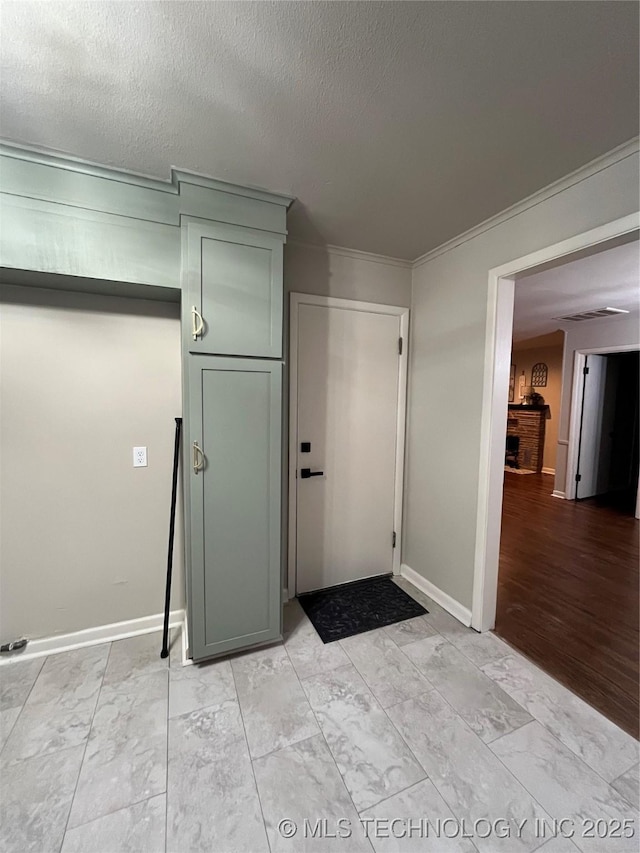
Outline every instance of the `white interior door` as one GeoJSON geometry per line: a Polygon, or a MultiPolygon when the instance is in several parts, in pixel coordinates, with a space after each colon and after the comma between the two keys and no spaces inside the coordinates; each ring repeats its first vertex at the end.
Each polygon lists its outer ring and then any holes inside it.
{"type": "Polygon", "coordinates": [[[320,589],[392,571],[398,413],[400,316],[326,305],[301,303],[297,307],[297,372],[296,593],[320,589]]]}
{"type": "Polygon", "coordinates": [[[576,499],[583,499],[599,494],[599,471],[602,479],[603,430],[604,426],[606,382],[607,376],[607,356],[588,355],[586,361],[586,372],[584,376],[583,397],[578,457],[578,480],[576,484],[576,499]]]}

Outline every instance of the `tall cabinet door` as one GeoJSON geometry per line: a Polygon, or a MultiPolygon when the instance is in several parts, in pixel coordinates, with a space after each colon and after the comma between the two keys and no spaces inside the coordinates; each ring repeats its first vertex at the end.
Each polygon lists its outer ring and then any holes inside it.
{"type": "Polygon", "coordinates": [[[281,432],[282,364],[257,360],[215,358],[208,356],[191,356],[189,369],[190,429],[188,450],[190,455],[191,553],[190,613],[191,649],[194,660],[279,638],[281,632],[281,432]]]}
{"type": "Polygon", "coordinates": [[[186,270],[191,328],[188,350],[193,353],[278,358],[282,356],[283,276],[283,236],[225,224],[188,221],[186,229],[186,270]]]}

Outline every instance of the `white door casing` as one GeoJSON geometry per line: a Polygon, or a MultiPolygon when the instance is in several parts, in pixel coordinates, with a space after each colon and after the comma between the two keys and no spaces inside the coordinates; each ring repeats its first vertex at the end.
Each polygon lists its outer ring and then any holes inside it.
{"type": "Polygon", "coordinates": [[[291,297],[289,508],[289,596],[388,572],[399,573],[406,394],[408,309],[390,306],[293,293],[291,297]],[[310,442],[310,452],[301,452],[301,442],[310,442]],[[309,469],[313,476],[302,478],[302,468],[309,469]],[[396,548],[391,540],[396,531],[396,548]],[[399,338],[404,342],[399,353],[399,338]]]}
{"type": "MultiPolygon", "coordinates": [[[[580,434],[582,418],[582,402],[584,389],[583,370],[589,358],[589,365],[593,356],[609,355],[614,353],[631,352],[638,350],[637,344],[621,345],[613,345],[609,346],[576,350],[574,354],[574,363],[571,394],[569,427],[565,492],[567,499],[574,499],[576,495],[576,476],[578,472],[578,450],[580,442],[580,434]]],[[[581,498],[587,495],[581,492],[577,497],[581,498]]]]}
{"type": "Polygon", "coordinates": [[[577,499],[591,497],[599,493],[600,487],[601,450],[604,437],[605,398],[607,374],[607,356],[588,355],[586,366],[587,373],[583,375],[583,386],[578,455],[578,473],[580,480],[576,482],[574,494],[577,499]]]}

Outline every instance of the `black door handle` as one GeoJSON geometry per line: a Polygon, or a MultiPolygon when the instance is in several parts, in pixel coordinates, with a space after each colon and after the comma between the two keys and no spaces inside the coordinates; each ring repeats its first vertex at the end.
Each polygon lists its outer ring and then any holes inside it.
{"type": "Polygon", "coordinates": [[[300,469],[300,479],[304,479],[316,476],[321,476],[325,473],[322,471],[316,471],[312,472],[310,468],[304,468],[300,469]]]}

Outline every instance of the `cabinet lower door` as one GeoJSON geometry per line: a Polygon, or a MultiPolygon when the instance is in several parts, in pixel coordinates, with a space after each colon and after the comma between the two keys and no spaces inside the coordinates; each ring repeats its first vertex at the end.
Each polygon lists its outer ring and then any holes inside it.
{"type": "Polygon", "coordinates": [[[189,589],[190,646],[194,661],[275,639],[281,635],[281,423],[282,365],[276,362],[191,355],[189,373],[189,423],[187,452],[189,458],[191,550],[189,589]]]}

